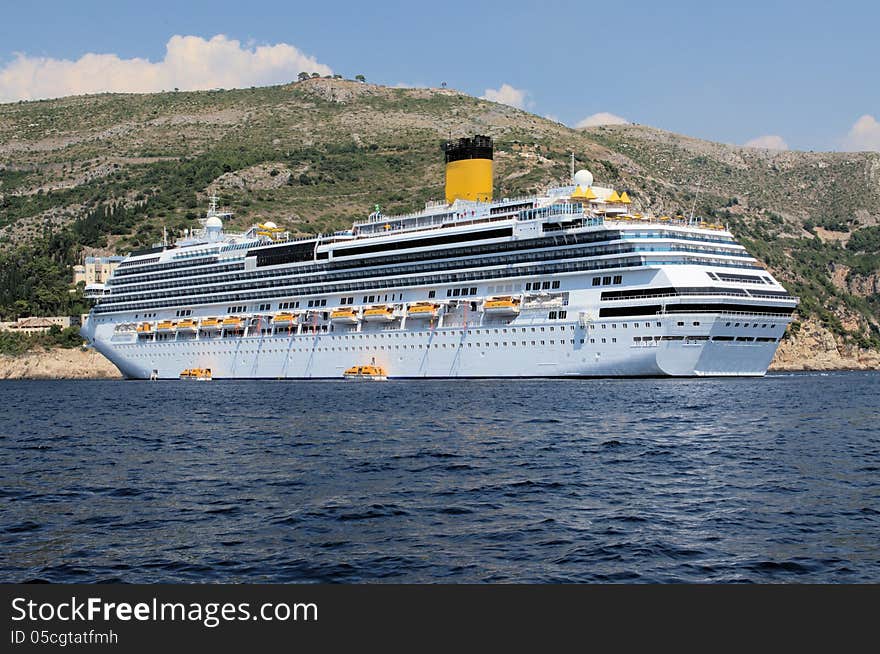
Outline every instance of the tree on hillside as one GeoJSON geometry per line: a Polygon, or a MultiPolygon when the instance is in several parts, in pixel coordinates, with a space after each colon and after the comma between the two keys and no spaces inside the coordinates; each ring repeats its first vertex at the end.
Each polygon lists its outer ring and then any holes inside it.
{"type": "Polygon", "coordinates": [[[298,74],[298,81],[303,81],[308,80],[310,76],[308,72],[303,71],[298,74]]]}
{"type": "Polygon", "coordinates": [[[312,72],[314,73],[311,73],[311,77],[314,78],[319,78],[320,76],[320,74],[316,72],[312,72]]]}
{"type": "Polygon", "coordinates": [[[359,74],[355,76],[355,80],[360,82],[365,83],[366,81],[365,75],[359,74]]]}

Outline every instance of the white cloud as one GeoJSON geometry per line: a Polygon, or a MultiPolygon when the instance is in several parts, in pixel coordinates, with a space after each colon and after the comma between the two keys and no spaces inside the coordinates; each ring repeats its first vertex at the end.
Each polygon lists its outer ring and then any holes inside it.
{"type": "Polygon", "coordinates": [[[761,148],[775,150],[788,150],[789,146],[781,136],[777,135],[764,135],[752,139],[746,142],[743,146],[748,147],[761,148]]]}
{"type": "Polygon", "coordinates": [[[114,54],[85,54],[76,61],[30,56],[19,52],[9,64],[0,69],[0,102],[8,101],[58,97],[69,95],[104,92],[153,92],[178,88],[185,90],[203,90],[215,88],[237,88],[281,83],[295,80],[299,71],[316,72],[322,75],[331,74],[332,69],[287,43],[250,47],[223,35],[217,35],[207,40],[200,37],[175,35],[167,43],[163,61],[154,62],[141,58],[123,59],[114,54]]]}
{"type": "Polygon", "coordinates": [[[599,112],[589,116],[576,123],[575,127],[578,128],[591,127],[605,125],[628,124],[630,121],[620,116],[606,112],[599,112]]]}
{"type": "Polygon", "coordinates": [[[880,122],[871,115],[865,114],[858,119],[853,125],[844,141],[844,149],[851,151],[862,151],[871,150],[880,151],[880,122]]]}
{"type": "Polygon", "coordinates": [[[527,90],[517,89],[508,84],[504,83],[499,89],[486,89],[483,96],[480,97],[483,99],[509,105],[520,109],[524,109],[526,105],[526,98],[528,94],[527,90]]]}

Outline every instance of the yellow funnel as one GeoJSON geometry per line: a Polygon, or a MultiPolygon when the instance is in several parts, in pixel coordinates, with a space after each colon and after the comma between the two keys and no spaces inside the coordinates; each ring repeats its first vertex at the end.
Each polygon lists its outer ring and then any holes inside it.
{"type": "Polygon", "coordinates": [[[493,192],[492,175],[493,144],[491,137],[478,135],[471,138],[463,138],[445,143],[444,147],[446,160],[446,184],[445,193],[447,203],[451,204],[457,199],[487,202],[491,201],[493,192]]]}

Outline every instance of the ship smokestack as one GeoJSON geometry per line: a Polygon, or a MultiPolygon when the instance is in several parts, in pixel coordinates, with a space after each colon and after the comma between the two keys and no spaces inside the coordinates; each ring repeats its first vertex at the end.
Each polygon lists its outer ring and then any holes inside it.
{"type": "Polygon", "coordinates": [[[476,135],[472,138],[463,138],[447,141],[444,145],[446,168],[446,182],[445,191],[447,203],[451,204],[457,199],[487,202],[492,201],[493,189],[493,142],[490,136],[476,135]]]}

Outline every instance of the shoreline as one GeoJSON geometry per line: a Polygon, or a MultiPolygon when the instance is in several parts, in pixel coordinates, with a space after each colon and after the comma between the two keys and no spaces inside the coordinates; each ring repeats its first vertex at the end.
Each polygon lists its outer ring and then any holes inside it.
{"type": "MultiPolygon", "coordinates": [[[[19,355],[0,355],[0,380],[123,380],[122,376],[113,364],[94,349],[70,348],[55,348],[29,351],[19,355]]],[[[781,347],[767,372],[825,372],[880,371],[880,353],[872,353],[849,357],[843,356],[837,351],[833,357],[826,356],[798,357],[788,348],[781,347]]]]}
{"type": "Polygon", "coordinates": [[[0,354],[0,380],[48,380],[123,379],[121,374],[111,362],[95,350],[77,348],[59,348],[31,350],[18,355],[0,354]]]}

